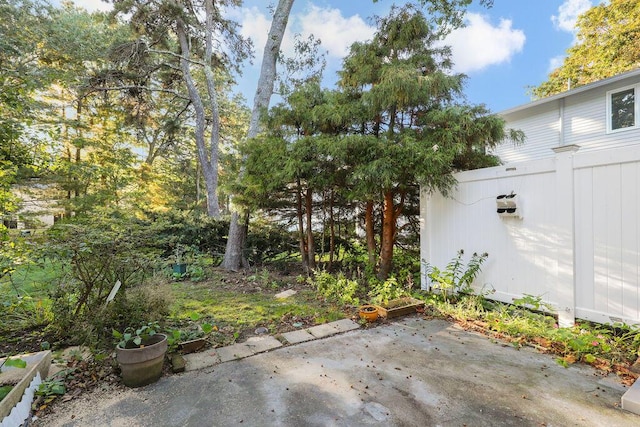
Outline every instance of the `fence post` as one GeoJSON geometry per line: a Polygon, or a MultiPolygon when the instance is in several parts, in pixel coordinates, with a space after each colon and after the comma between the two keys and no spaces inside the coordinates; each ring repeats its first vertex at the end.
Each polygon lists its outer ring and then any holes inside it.
{"type": "Polygon", "coordinates": [[[580,147],[576,145],[567,145],[552,149],[556,154],[556,180],[557,198],[555,202],[558,256],[558,280],[557,284],[558,322],[560,327],[572,327],[575,323],[575,232],[573,155],[580,147]]]}
{"type": "Polygon", "coordinates": [[[430,247],[427,218],[430,202],[430,196],[427,190],[421,187],[420,190],[420,263],[420,281],[421,289],[426,291],[430,289],[429,282],[427,276],[427,267],[426,262],[430,260],[430,247]]]}

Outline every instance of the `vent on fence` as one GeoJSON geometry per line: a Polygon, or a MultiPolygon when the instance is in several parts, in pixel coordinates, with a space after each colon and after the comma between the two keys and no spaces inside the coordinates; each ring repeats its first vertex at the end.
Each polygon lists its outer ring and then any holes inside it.
{"type": "Polygon", "coordinates": [[[497,212],[500,217],[510,217],[521,218],[520,211],[519,197],[515,194],[511,193],[512,194],[503,194],[496,197],[497,212]]]}

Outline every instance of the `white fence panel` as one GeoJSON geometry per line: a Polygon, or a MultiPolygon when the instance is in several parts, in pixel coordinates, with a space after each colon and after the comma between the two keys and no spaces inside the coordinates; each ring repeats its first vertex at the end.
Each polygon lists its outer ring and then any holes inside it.
{"type": "MultiPolygon", "coordinates": [[[[640,145],[594,152],[575,153],[570,150],[559,150],[555,158],[510,164],[498,167],[460,173],[456,190],[447,199],[439,194],[422,194],[421,257],[430,264],[443,268],[461,248],[466,251],[465,261],[474,252],[489,252],[489,257],[476,284],[477,290],[494,288],[494,299],[507,302],[526,294],[540,296],[557,309],[562,323],[573,322],[574,316],[600,322],[622,321],[640,324],[640,145]],[[496,213],[496,196],[511,193],[517,193],[521,218],[503,218],[496,213]]],[[[423,286],[429,285],[423,276],[423,286]]]]}
{"type": "Polygon", "coordinates": [[[576,155],[575,181],[576,185],[575,203],[576,209],[576,312],[579,317],[605,322],[613,320],[627,320],[640,321],[640,230],[640,151],[637,147],[612,150],[607,154],[586,153],[582,156],[576,155]]]}

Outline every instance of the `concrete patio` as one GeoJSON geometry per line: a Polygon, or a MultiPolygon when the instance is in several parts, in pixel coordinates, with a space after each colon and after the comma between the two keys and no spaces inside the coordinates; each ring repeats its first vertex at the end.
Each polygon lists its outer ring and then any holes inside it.
{"type": "MultiPolygon", "coordinates": [[[[518,349],[463,330],[449,322],[411,317],[372,328],[339,333],[335,330],[323,339],[296,334],[301,341],[295,345],[278,345],[269,337],[249,345],[243,344],[231,351],[219,349],[197,356],[211,358],[193,370],[163,378],[157,383],[140,389],[96,391],[59,407],[55,413],[36,421],[35,425],[60,426],[357,426],[381,425],[390,426],[640,426],[640,416],[620,409],[621,396],[628,390],[614,375],[605,376],[588,366],[576,364],[564,369],[552,357],[526,348],[518,349]],[[264,352],[266,343],[277,346],[264,352]]],[[[343,321],[340,328],[350,325],[343,321]]]]}

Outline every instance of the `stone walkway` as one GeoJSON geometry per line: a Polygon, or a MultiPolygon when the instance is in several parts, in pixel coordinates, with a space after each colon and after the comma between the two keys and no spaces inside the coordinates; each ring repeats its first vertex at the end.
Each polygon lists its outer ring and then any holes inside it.
{"type": "Polygon", "coordinates": [[[185,371],[192,371],[207,368],[222,363],[234,360],[241,359],[281,347],[286,344],[296,344],[317,339],[325,338],[334,335],[358,329],[360,328],[359,324],[349,319],[341,320],[304,329],[297,330],[281,334],[282,341],[272,336],[258,336],[249,338],[246,342],[235,344],[198,353],[187,354],[184,357],[186,363],[185,367],[185,371]]]}

